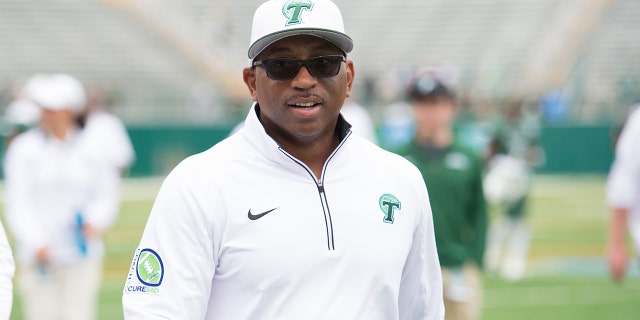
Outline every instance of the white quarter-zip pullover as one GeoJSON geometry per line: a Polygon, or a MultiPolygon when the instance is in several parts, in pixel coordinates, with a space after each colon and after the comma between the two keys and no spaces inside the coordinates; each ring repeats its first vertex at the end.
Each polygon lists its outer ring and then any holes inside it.
{"type": "Polygon", "coordinates": [[[203,153],[189,157],[176,167],[165,180],[151,212],[123,291],[123,306],[126,319],[365,319],[369,320],[418,319],[443,319],[444,312],[440,269],[436,252],[431,212],[426,188],[418,170],[402,157],[383,150],[363,138],[350,134],[349,125],[341,119],[339,127],[344,129],[342,142],[326,162],[320,180],[316,179],[309,168],[281,148],[265,132],[257,116],[258,106],[253,106],[241,130],[203,153]]]}

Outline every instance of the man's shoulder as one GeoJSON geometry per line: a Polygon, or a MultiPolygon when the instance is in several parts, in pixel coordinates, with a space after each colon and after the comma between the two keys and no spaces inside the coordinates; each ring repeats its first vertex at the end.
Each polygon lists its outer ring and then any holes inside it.
{"type": "Polygon", "coordinates": [[[640,128],[640,104],[639,104],[633,108],[633,110],[629,116],[627,122],[628,123],[630,127],[639,128],[640,128]]]}
{"type": "Polygon", "coordinates": [[[21,149],[41,148],[41,145],[46,142],[46,134],[39,128],[33,128],[15,136],[9,144],[8,147],[12,149],[21,149]]]}

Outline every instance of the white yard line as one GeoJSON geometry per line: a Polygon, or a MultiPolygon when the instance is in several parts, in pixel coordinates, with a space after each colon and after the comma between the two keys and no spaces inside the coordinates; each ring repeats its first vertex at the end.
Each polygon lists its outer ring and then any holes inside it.
{"type": "MultiPolygon", "coordinates": [[[[530,260],[528,267],[527,276],[535,277],[552,275],[581,276],[592,276],[605,277],[609,276],[608,268],[605,255],[600,257],[596,256],[589,257],[567,256],[548,256],[530,260]]],[[[632,277],[636,277],[640,276],[640,264],[637,259],[631,259],[627,268],[628,276],[632,277]]]]}

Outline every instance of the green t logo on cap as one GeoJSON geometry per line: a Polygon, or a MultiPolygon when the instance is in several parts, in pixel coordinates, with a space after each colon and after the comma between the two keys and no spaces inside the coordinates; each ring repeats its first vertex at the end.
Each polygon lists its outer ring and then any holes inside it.
{"type": "Polygon", "coordinates": [[[286,26],[294,25],[295,24],[299,24],[302,22],[301,15],[304,10],[312,10],[314,3],[308,0],[290,0],[285,3],[282,9],[282,13],[287,19],[286,26]]]}

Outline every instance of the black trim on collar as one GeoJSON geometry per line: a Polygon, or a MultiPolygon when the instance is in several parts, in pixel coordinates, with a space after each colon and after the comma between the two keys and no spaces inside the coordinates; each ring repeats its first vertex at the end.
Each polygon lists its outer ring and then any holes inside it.
{"type": "Polygon", "coordinates": [[[345,120],[342,114],[339,114],[339,115],[336,127],[336,133],[341,142],[344,138],[345,138],[351,129],[352,125],[345,120]]]}

